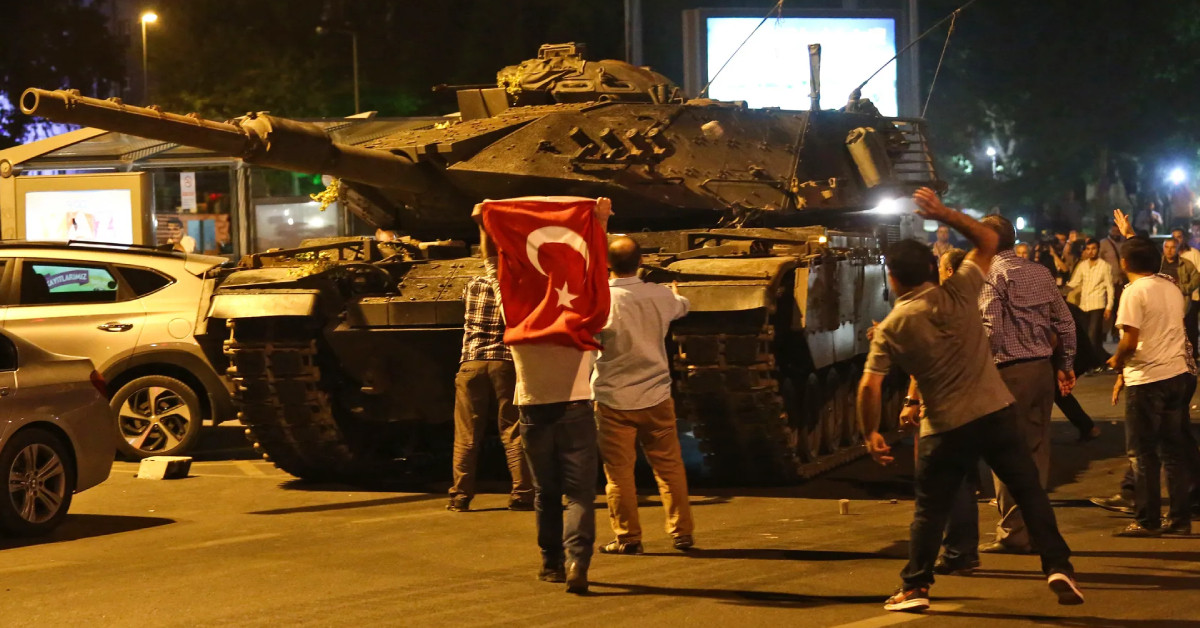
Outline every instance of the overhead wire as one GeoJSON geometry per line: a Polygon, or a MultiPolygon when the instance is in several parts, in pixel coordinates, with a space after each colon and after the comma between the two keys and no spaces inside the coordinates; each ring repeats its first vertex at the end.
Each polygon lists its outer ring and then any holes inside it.
{"type": "Polygon", "coordinates": [[[936,83],[942,67],[948,46],[956,25],[957,17],[961,9],[953,11],[951,21],[935,72],[931,81],[925,102],[920,116],[924,118],[931,100],[936,83]]]}
{"type": "Polygon", "coordinates": [[[759,29],[770,18],[772,14],[777,14],[777,17],[782,17],[782,9],[784,0],[778,0],[775,6],[771,9],[768,12],[743,41],[729,56],[718,70],[703,87],[698,96],[702,98],[706,95],[713,82],[718,78],[721,73],[759,29]]]}
{"type": "MultiPolygon", "coordinates": [[[[978,0],[968,0],[967,2],[923,32],[916,38],[899,51],[890,59],[881,66],[856,88],[854,91],[859,92],[877,75],[890,64],[927,36],[940,27],[948,20],[956,21],[958,15],[973,4],[978,0]]],[[[953,23],[950,30],[953,31],[953,23]]],[[[945,51],[943,48],[943,56],[945,51]]]]}

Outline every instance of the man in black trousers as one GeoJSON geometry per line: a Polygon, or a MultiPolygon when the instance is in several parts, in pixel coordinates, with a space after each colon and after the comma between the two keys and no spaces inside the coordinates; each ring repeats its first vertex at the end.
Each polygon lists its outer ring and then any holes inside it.
{"type": "Polygon", "coordinates": [[[909,562],[902,572],[903,586],[884,604],[887,611],[918,611],[929,607],[928,591],[934,580],[934,567],[949,512],[968,472],[974,471],[981,455],[1002,479],[1025,514],[1028,531],[1040,553],[1047,582],[1061,604],[1081,604],[1084,599],[1075,582],[1067,544],[1061,535],[1034,462],[1016,426],[1014,401],[990,356],[988,339],[977,303],[989,267],[1001,240],[996,232],[962,213],[947,208],[932,190],[924,187],[913,195],[922,218],[938,220],[956,229],[976,246],[953,276],[941,286],[936,285],[935,262],[926,246],[914,240],[899,241],[887,251],[889,284],[898,297],[893,310],[876,328],[858,392],[858,413],[869,453],[879,464],[891,463],[890,448],[879,432],[883,379],[894,365],[915,378],[927,409],[921,427],[916,483],[916,508],[911,530],[909,562]]]}

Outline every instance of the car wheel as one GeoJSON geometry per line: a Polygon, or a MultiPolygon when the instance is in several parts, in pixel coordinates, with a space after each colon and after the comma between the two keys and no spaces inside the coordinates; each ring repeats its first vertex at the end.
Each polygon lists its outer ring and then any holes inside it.
{"type": "Polygon", "coordinates": [[[179,455],[190,449],[197,437],[203,420],[202,407],[196,394],[186,383],[171,377],[154,375],[138,377],[123,385],[109,401],[116,415],[117,448],[121,454],[136,459],[157,455],[179,455]]]}
{"type": "Polygon", "coordinates": [[[44,430],[32,428],[17,433],[0,452],[0,469],[8,478],[8,493],[0,502],[0,528],[7,534],[17,536],[35,536],[48,533],[60,524],[67,514],[72,498],[76,481],[74,465],[67,446],[60,438],[44,430]]]}

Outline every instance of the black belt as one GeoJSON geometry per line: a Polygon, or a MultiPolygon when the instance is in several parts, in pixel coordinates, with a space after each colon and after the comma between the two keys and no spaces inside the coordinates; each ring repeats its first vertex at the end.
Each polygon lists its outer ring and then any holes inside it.
{"type": "Polygon", "coordinates": [[[1036,357],[1016,359],[1003,362],[997,364],[997,369],[1003,369],[1008,367],[1026,363],[1041,361],[1050,359],[1050,356],[1046,356],[1042,357],[1036,357]]]}

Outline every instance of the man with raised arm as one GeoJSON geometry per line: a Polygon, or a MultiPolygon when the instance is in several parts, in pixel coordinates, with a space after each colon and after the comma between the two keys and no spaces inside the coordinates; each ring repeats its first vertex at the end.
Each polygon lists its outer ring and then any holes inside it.
{"type": "Polygon", "coordinates": [[[909,562],[901,573],[903,585],[884,605],[888,611],[918,611],[929,607],[928,591],[934,580],[934,566],[951,506],[964,478],[982,456],[1005,483],[1024,512],[1029,532],[1041,554],[1043,572],[1061,604],[1080,604],[1084,600],[1075,582],[1067,544],[1061,536],[1037,468],[1016,427],[1014,401],[993,363],[977,300],[1000,241],[994,230],[943,204],[934,191],[924,187],[913,195],[921,217],[937,220],[956,229],[975,245],[955,274],[938,287],[934,261],[927,246],[915,240],[903,240],[890,247],[886,256],[890,287],[898,297],[893,311],[876,327],[858,394],[858,414],[870,455],[882,465],[891,463],[890,448],[878,430],[881,412],[882,381],[894,366],[915,377],[927,410],[921,421],[916,483],[916,506],[911,531],[909,562]]]}

